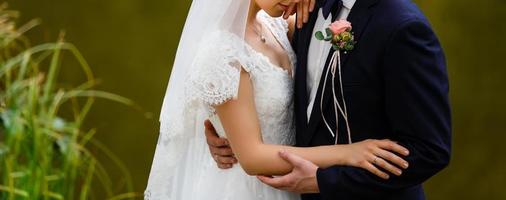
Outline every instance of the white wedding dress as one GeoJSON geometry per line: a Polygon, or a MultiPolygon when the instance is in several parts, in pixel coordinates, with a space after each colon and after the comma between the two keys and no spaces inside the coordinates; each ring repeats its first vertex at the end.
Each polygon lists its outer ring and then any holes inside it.
{"type": "MultiPolygon", "coordinates": [[[[198,50],[193,64],[194,68],[185,79],[185,95],[192,98],[187,101],[196,106],[202,106],[221,136],[225,137],[220,123],[212,106],[221,104],[237,97],[241,69],[248,72],[254,89],[255,103],[264,143],[288,145],[293,145],[295,141],[295,135],[293,108],[293,79],[289,72],[275,65],[264,55],[256,51],[242,39],[231,33],[220,32],[218,33],[209,33],[205,40],[207,44],[198,50]],[[240,48],[245,48],[245,51],[235,51],[240,48]]],[[[190,150],[183,157],[183,161],[187,163],[184,167],[177,168],[174,181],[161,188],[156,179],[162,179],[166,169],[153,167],[148,188],[145,192],[145,199],[168,200],[293,200],[299,200],[299,195],[275,189],[260,182],[256,177],[247,175],[239,165],[234,165],[232,169],[224,170],[218,168],[207,147],[204,138],[198,136],[188,144],[190,150]]],[[[273,18],[262,11],[256,17],[275,37],[288,54],[293,68],[296,62],[295,54],[287,37],[288,25],[286,21],[281,18],[273,18]]],[[[154,159],[174,159],[161,153],[154,159]]],[[[202,121],[195,121],[195,126],[203,131],[202,121]]]]}

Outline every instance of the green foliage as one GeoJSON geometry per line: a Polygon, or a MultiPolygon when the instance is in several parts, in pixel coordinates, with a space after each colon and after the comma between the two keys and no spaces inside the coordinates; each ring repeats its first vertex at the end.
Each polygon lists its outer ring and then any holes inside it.
{"type": "MultiPolygon", "coordinates": [[[[145,119],[136,110],[123,108],[105,101],[96,101],[86,120],[85,127],[90,128],[96,127],[100,128],[95,138],[99,138],[119,155],[131,171],[136,191],[142,191],[148,178],[153,152],[155,148],[159,125],[157,118],[163,98],[180,35],[192,0],[175,1],[117,0],[98,1],[82,0],[71,1],[65,0],[40,1],[32,0],[7,0],[12,8],[19,9],[23,14],[20,19],[24,21],[39,17],[43,20],[44,25],[28,33],[31,43],[49,41],[58,36],[59,29],[64,29],[68,39],[78,46],[102,80],[99,87],[129,96],[148,111],[152,112],[153,119],[145,119]]],[[[506,174],[504,168],[506,161],[504,142],[506,138],[504,123],[506,119],[505,67],[504,62],[506,26],[506,1],[494,0],[458,0],[436,1],[414,0],[427,16],[442,44],[447,57],[452,105],[452,114],[454,141],[451,166],[424,183],[428,200],[506,199],[504,188],[506,184],[506,174]],[[478,28],[480,36],[478,40],[475,33],[478,28]]],[[[73,61],[64,59],[65,67],[60,71],[59,80],[78,84],[73,61]]],[[[110,167],[111,163],[100,157],[106,167],[110,167]]],[[[109,176],[116,177],[114,172],[109,176]]],[[[89,198],[102,200],[104,198],[89,198]]]]}
{"type": "Polygon", "coordinates": [[[321,31],[317,31],[315,34],[316,39],[321,40],[327,41],[331,41],[333,37],[333,35],[332,31],[328,28],[325,29],[325,34],[321,31]]]}
{"type": "Polygon", "coordinates": [[[317,31],[315,34],[315,37],[319,40],[324,40],[325,38],[325,37],[321,31],[317,31]]]}
{"type": "Polygon", "coordinates": [[[0,7],[0,200],[35,199],[93,199],[94,191],[103,190],[109,199],[130,199],[139,195],[131,192],[133,187],[130,175],[127,169],[117,157],[103,145],[93,138],[95,130],[83,130],[82,125],[85,118],[97,97],[112,100],[128,105],[134,105],[129,99],[110,93],[92,89],[96,84],[90,68],[84,58],[74,46],[63,41],[63,33],[58,42],[38,45],[30,47],[28,40],[22,34],[37,24],[34,20],[17,29],[14,20],[18,14],[13,11],[5,10],[5,4],[0,7]],[[61,66],[63,54],[67,54],[77,62],[86,77],[86,81],[77,87],[66,89],[58,87],[58,72],[61,66]],[[112,161],[125,179],[124,186],[118,184],[119,180],[113,182],[106,169],[98,160],[96,155],[100,153],[112,161]],[[69,117],[63,114],[68,113],[69,117]]]}
{"type": "Polygon", "coordinates": [[[330,28],[326,28],[325,30],[326,34],[325,41],[328,41],[332,40],[333,35],[334,35],[330,28]]]}

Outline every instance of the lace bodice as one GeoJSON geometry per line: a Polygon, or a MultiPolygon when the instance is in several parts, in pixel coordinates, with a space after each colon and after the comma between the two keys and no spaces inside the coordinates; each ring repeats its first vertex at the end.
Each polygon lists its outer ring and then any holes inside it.
{"type": "MultiPolygon", "coordinates": [[[[191,45],[183,47],[184,53],[175,57],[181,61],[172,71],[176,79],[172,75],[160,117],[160,134],[145,195],[145,200],[230,200],[234,199],[249,200],[300,200],[299,195],[275,189],[260,182],[256,177],[247,175],[237,164],[227,170],[219,169],[209,151],[204,134],[203,120],[211,118],[215,127],[223,137],[224,131],[215,113],[214,106],[219,105],[238,97],[239,84],[242,69],[248,73],[253,89],[256,109],[264,143],[294,145],[295,135],[293,113],[293,79],[288,71],[276,66],[264,55],[256,51],[228,27],[209,30],[227,29],[232,32],[220,31],[210,31],[196,42],[188,42],[192,37],[182,37],[183,44],[191,45]]],[[[260,12],[257,16],[260,21],[275,37],[288,54],[293,69],[295,65],[295,55],[287,38],[288,26],[282,18],[272,18],[264,12],[260,12]]],[[[185,33],[206,28],[185,26],[185,33]]],[[[228,1],[220,3],[227,5],[236,5],[228,1]]],[[[193,21],[200,20],[199,16],[193,21]]]]}
{"type": "MultiPolygon", "coordinates": [[[[248,71],[253,86],[255,103],[264,142],[272,144],[294,144],[293,95],[293,79],[289,71],[273,64],[265,55],[256,51],[242,39],[231,33],[220,32],[211,34],[206,48],[200,49],[194,66],[198,66],[196,70],[190,73],[188,80],[187,91],[194,101],[200,102],[207,108],[211,121],[220,134],[224,132],[219,121],[215,114],[213,107],[226,102],[237,97],[241,70],[248,71]]],[[[277,40],[287,52],[293,69],[295,65],[295,55],[287,38],[288,26],[287,22],[280,18],[272,18],[261,11],[258,15],[258,20],[271,31],[277,40]]]]}

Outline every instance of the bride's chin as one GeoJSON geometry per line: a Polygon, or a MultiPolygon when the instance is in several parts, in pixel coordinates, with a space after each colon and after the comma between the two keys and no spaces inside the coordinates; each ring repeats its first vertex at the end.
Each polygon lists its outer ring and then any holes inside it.
{"type": "Polygon", "coordinates": [[[284,11],[285,10],[281,10],[275,9],[277,10],[265,10],[265,11],[269,16],[274,17],[281,17],[283,15],[284,11]]]}

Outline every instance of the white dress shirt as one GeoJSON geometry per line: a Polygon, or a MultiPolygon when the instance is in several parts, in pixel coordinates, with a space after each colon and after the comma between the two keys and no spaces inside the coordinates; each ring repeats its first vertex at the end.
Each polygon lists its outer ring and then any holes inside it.
{"type": "MultiPolygon", "coordinates": [[[[311,114],[315,101],[316,95],[319,85],[323,70],[325,66],[327,58],[331,48],[330,42],[327,42],[318,40],[314,37],[312,37],[309,48],[307,66],[308,67],[307,74],[307,78],[306,85],[308,93],[309,99],[309,104],[307,108],[307,118],[309,123],[311,114]]],[[[320,7],[317,20],[314,27],[312,36],[314,36],[317,31],[324,31],[332,22],[332,12],[326,20],[323,15],[323,11],[320,7]]],[[[356,0],[343,0],[343,6],[340,12],[338,17],[335,19],[347,19],[348,16],[356,0]]]]}

